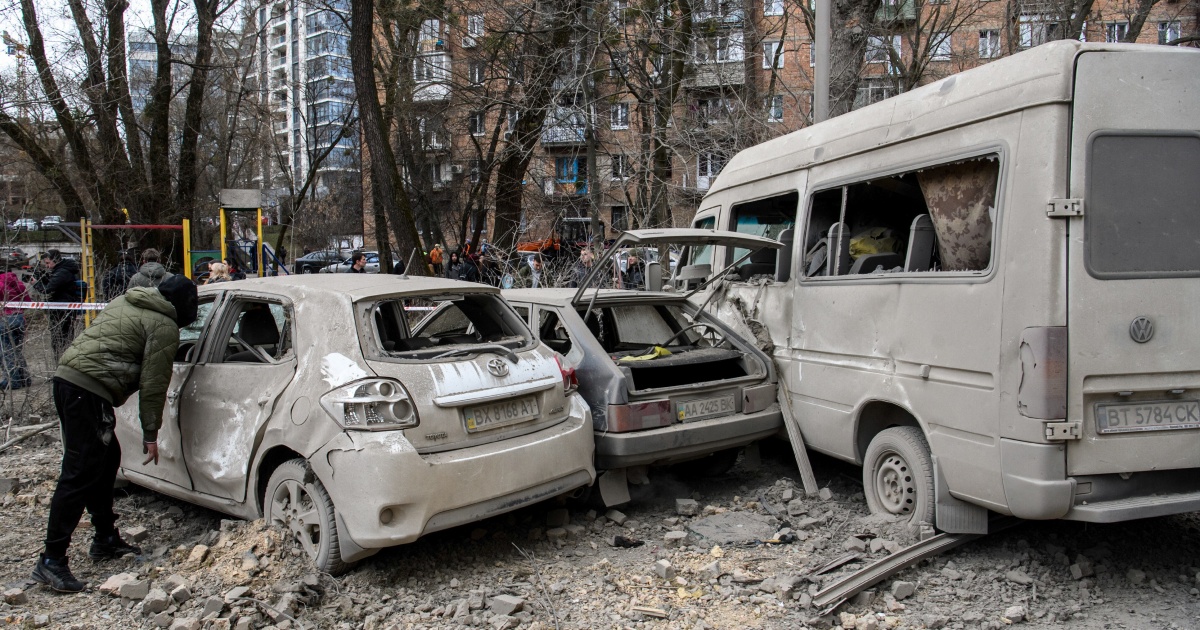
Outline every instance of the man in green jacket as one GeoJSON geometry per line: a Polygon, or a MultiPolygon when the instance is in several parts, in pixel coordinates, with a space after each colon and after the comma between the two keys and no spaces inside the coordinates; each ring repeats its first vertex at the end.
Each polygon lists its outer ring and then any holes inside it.
{"type": "Polygon", "coordinates": [[[123,541],[115,525],[117,517],[113,510],[113,485],[121,460],[120,446],[114,432],[115,423],[114,406],[120,406],[134,393],[139,391],[139,410],[146,463],[158,463],[157,438],[181,328],[195,321],[197,314],[197,291],[195,285],[182,275],[172,275],[155,288],[133,288],[110,303],[64,353],[53,379],[53,394],[61,425],[64,453],[59,481],[51,502],[44,550],[31,577],[59,592],[81,592],[86,586],[74,577],[68,568],[67,549],[85,508],[90,513],[95,536],[88,555],[97,560],[142,553],[140,549],[123,541]]]}

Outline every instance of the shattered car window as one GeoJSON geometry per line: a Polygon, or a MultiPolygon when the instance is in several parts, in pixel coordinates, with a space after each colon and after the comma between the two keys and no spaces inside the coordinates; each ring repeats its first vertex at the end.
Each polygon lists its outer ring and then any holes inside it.
{"type": "Polygon", "coordinates": [[[666,344],[669,340],[671,346],[694,345],[699,335],[692,330],[672,339],[679,331],[690,325],[679,306],[667,305],[638,304],[607,307],[594,309],[587,317],[585,322],[592,333],[601,343],[607,352],[614,353],[643,350],[650,346],[666,344]]]}
{"type": "Polygon", "coordinates": [[[377,302],[372,309],[373,326],[371,331],[376,346],[385,356],[404,359],[428,359],[452,350],[483,344],[499,345],[516,350],[532,344],[532,336],[525,324],[498,296],[490,294],[469,294],[447,301],[431,302],[420,298],[388,299],[377,302]],[[410,329],[409,316],[413,310],[424,311],[430,303],[437,304],[436,309],[418,324],[410,329]]]}

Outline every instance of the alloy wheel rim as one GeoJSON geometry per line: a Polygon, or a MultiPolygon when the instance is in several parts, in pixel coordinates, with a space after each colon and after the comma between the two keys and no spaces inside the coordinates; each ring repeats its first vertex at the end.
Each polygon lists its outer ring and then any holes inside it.
{"type": "Polygon", "coordinates": [[[293,537],[310,557],[316,558],[320,541],[320,518],[312,497],[302,483],[296,480],[288,479],[278,486],[272,500],[272,524],[282,525],[290,531],[293,537]]]}

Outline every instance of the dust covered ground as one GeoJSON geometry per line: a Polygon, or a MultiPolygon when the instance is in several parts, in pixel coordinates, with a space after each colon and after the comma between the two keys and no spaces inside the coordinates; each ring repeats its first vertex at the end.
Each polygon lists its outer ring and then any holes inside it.
{"type": "Polygon", "coordinates": [[[476,524],[434,534],[408,546],[385,550],[340,578],[315,573],[294,543],[261,522],[239,521],[132,486],[118,491],[122,531],[143,535],[144,556],[97,563],[86,557],[91,531],[81,527],[71,550],[71,567],[90,589],[81,595],[57,595],[27,579],[40,546],[60,458],[58,438],[51,432],[0,453],[0,478],[13,480],[0,500],[0,583],[5,591],[0,620],[15,627],[96,628],[799,628],[1002,628],[1012,624],[1033,628],[1200,628],[1200,517],[1190,515],[1103,526],[1064,522],[1024,523],[908,569],[823,618],[811,605],[811,596],[822,584],[863,565],[859,562],[817,578],[810,572],[851,549],[862,549],[865,559],[881,557],[911,541],[908,529],[868,516],[857,469],[822,457],[814,460],[818,481],[833,492],[830,500],[804,497],[790,450],[782,441],[763,444],[760,457],[744,457],[728,475],[698,480],[670,470],[653,471],[650,485],[634,488],[634,501],[616,513],[548,502],[476,524]]]}

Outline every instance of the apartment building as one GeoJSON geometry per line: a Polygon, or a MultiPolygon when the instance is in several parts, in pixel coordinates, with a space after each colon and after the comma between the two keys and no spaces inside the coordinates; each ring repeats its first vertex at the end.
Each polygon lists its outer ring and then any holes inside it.
{"type": "MultiPolygon", "coordinates": [[[[814,61],[809,9],[796,0],[694,1],[690,37],[680,37],[679,17],[639,0],[610,0],[603,11],[582,22],[568,49],[557,52],[552,101],[526,173],[520,240],[538,240],[561,228],[563,217],[587,217],[595,206],[610,238],[617,230],[655,225],[687,225],[704,193],[729,158],[738,150],[811,124],[814,61]],[[664,66],[681,56],[684,70],[674,91],[663,85],[664,66]]],[[[411,120],[416,132],[396,136],[413,149],[405,172],[422,231],[431,239],[455,243],[454,233],[492,210],[480,180],[491,175],[522,113],[522,93],[529,92],[531,61],[509,48],[519,35],[506,0],[470,0],[453,6],[445,16],[421,22],[412,63],[412,108],[397,117],[411,120]],[[428,221],[441,222],[444,231],[429,231],[428,221]]],[[[869,39],[853,107],[862,106],[1072,32],[1074,18],[1061,0],[885,0],[872,24],[865,25],[869,39]]],[[[1167,44],[1196,33],[1198,0],[1160,0],[1146,18],[1136,42],[1167,44]]],[[[1098,0],[1075,28],[1085,41],[1124,41],[1129,34],[1137,3],[1098,0]]]]}
{"type": "Polygon", "coordinates": [[[311,173],[316,179],[314,189],[319,193],[327,192],[331,175],[353,175],[359,171],[358,134],[355,125],[354,91],[349,55],[349,3],[345,0],[314,1],[270,0],[259,5],[253,15],[258,42],[257,57],[258,82],[262,87],[263,108],[270,114],[272,135],[262,160],[262,184],[264,188],[284,189],[298,187],[311,173]]]}

